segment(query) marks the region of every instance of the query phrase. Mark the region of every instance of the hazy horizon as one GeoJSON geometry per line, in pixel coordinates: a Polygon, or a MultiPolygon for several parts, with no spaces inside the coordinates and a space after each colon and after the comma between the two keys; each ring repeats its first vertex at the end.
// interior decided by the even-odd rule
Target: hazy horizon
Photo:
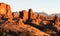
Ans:
{"type": "Polygon", "coordinates": [[[60,13],[60,4],[59,6],[60,0],[0,0],[0,2],[3,2],[10,5],[11,7],[11,9],[14,13],[16,11],[27,10],[28,12],[29,8],[32,8],[34,12],[44,12],[48,14],[59,13],[60,13]]]}

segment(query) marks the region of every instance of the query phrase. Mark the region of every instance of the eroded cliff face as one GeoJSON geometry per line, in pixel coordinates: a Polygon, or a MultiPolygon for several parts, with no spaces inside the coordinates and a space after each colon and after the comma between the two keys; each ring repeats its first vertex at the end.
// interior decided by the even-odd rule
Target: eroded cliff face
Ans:
{"type": "Polygon", "coordinates": [[[12,14],[11,10],[10,5],[4,3],[0,3],[0,15],[5,16],[5,17],[10,19],[10,21],[13,17],[12,18],[12,14]]]}
{"type": "Polygon", "coordinates": [[[39,13],[34,13],[34,11],[30,8],[28,11],[24,10],[17,12],[11,12],[11,10],[10,5],[4,3],[0,3],[0,32],[1,34],[0,35],[3,36],[59,36],[60,34],[60,19],[57,15],[53,16],[48,16],[42,13],[41,13],[37,14],[39,13]]]}

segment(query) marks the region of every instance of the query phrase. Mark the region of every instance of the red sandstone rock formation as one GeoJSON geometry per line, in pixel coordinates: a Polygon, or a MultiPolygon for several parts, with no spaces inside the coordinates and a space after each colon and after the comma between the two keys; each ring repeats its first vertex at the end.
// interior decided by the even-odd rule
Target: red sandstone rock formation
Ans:
{"type": "Polygon", "coordinates": [[[7,18],[12,19],[12,14],[11,10],[10,5],[8,5],[4,3],[0,3],[0,15],[5,15],[7,18]]]}
{"type": "Polygon", "coordinates": [[[28,19],[28,11],[24,10],[22,10],[23,14],[23,19],[24,21],[28,19]]]}
{"type": "MultiPolygon", "coordinates": [[[[34,11],[32,9],[29,9],[29,11],[23,10],[19,12],[19,14],[16,13],[13,13],[11,11],[10,5],[8,5],[4,3],[0,3],[0,21],[3,15],[5,18],[8,18],[8,20],[5,22],[5,19],[3,24],[0,22],[2,25],[0,26],[1,29],[4,29],[4,31],[8,31],[9,32],[9,29],[10,31],[18,32],[19,31],[19,32],[23,32],[24,30],[27,30],[33,33],[33,36],[44,36],[45,35],[45,36],[51,36],[51,34],[55,33],[56,35],[57,31],[59,32],[60,31],[60,17],[59,17],[55,15],[55,16],[48,16],[43,14],[37,14],[37,13],[34,13],[34,11]],[[50,33],[49,30],[53,30],[50,33]],[[15,20],[15,18],[17,19],[15,20]],[[13,21],[12,19],[14,19],[13,21]],[[56,32],[55,30],[57,30],[56,32]],[[15,21],[17,21],[15,22],[15,21]],[[52,28],[54,28],[52,29],[52,28]],[[13,15],[12,15],[13,14],[13,15]],[[28,20],[28,21],[27,21],[28,20]],[[27,21],[27,22],[26,21],[27,21]],[[29,21],[29,22],[28,22],[29,21]],[[28,22],[28,23],[27,23],[28,22]],[[56,28],[56,29],[55,28],[56,28]],[[55,29],[55,30],[54,30],[55,29]],[[44,30],[44,31],[43,30],[44,30]]],[[[2,21],[3,22],[3,21],[2,21]]]]}
{"type": "Polygon", "coordinates": [[[6,4],[4,3],[0,3],[0,14],[6,14],[6,4]]]}
{"type": "Polygon", "coordinates": [[[29,16],[28,15],[29,19],[33,19],[33,10],[31,9],[30,8],[28,12],[29,16]]]}

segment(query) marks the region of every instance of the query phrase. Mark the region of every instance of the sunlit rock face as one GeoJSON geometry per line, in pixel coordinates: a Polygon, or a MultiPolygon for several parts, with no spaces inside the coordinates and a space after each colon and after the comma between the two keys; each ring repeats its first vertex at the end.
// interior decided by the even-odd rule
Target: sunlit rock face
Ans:
{"type": "Polygon", "coordinates": [[[1,15],[6,14],[7,10],[6,12],[6,6],[8,6],[4,3],[0,3],[0,14],[3,14],[1,15]]]}
{"type": "Polygon", "coordinates": [[[7,10],[6,14],[9,19],[13,18],[12,17],[12,13],[11,10],[10,5],[7,6],[7,10]]]}
{"type": "Polygon", "coordinates": [[[28,19],[28,11],[24,10],[22,10],[23,14],[23,19],[24,21],[28,19]]]}
{"type": "Polygon", "coordinates": [[[19,12],[19,17],[23,19],[24,21],[28,20],[28,11],[24,10],[23,10],[19,12]]]}
{"type": "Polygon", "coordinates": [[[6,15],[6,17],[11,18],[12,18],[12,14],[11,10],[10,5],[8,5],[4,3],[0,3],[0,15],[6,15]]]}

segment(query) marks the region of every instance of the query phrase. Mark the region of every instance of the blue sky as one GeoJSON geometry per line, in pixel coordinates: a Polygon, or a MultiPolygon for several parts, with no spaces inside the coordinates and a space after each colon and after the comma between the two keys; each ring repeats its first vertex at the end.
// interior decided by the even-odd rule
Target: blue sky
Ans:
{"type": "Polygon", "coordinates": [[[60,0],[0,0],[0,2],[4,2],[10,5],[11,7],[11,8],[12,11],[16,11],[27,10],[27,12],[29,8],[32,8],[35,13],[35,11],[38,12],[44,12],[48,14],[56,13],[60,13],[60,0]]]}

